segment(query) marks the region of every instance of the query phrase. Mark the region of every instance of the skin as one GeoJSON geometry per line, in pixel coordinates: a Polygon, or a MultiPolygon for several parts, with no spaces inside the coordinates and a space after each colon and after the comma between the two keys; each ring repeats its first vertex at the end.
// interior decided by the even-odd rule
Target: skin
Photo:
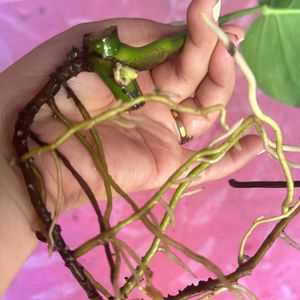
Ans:
{"type": "MultiPolygon", "coordinates": [[[[0,105],[0,136],[1,140],[0,165],[0,209],[1,213],[0,224],[0,276],[1,280],[0,293],[1,296],[26,259],[38,243],[33,232],[37,219],[29,201],[20,169],[16,165],[11,168],[10,163],[13,151],[11,140],[14,125],[18,111],[36,94],[54,68],[62,63],[67,52],[73,45],[80,46],[83,33],[103,30],[113,24],[118,26],[121,40],[134,46],[140,46],[181,30],[172,26],[139,19],[117,19],[79,25],[49,40],[18,61],[0,75],[1,100],[0,105]]],[[[187,14],[188,33],[186,43],[179,54],[150,71],[144,71],[139,74],[138,83],[144,93],[152,92],[156,85],[181,96],[175,101],[195,107],[205,107],[219,103],[227,104],[232,93],[235,79],[235,67],[231,58],[212,32],[208,29],[200,18],[198,12],[203,11],[211,17],[214,0],[193,0],[190,5],[187,14]]],[[[125,191],[130,192],[158,187],[185,161],[194,153],[179,145],[178,129],[169,109],[158,103],[148,103],[143,108],[129,113],[135,116],[143,116],[144,120],[134,129],[128,130],[109,123],[103,124],[97,127],[103,142],[110,173],[125,191]],[[122,149],[122,159],[120,159],[120,149],[122,149]]],[[[113,96],[96,74],[82,73],[77,78],[70,79],[69,84],[92,115],[99,113],[115,103],[113,96]]],[[[234,172],[246,164],[262,150],[262,144],[257,136],[249,135],[240,140],[242,151],[233,149],[219,162],[207,170],[201,182],[218,179],[234,172]]],[[[102,180],[98,175],[89,156],[84,149],[75,138],[70,138],[60,149],[89,184],[100,200],[105,198],[102,180]]],[[[78,206],[88,201],[69,172],[63,166],[63,212],[78,206]]],[[[37,118],[33,129],[47,143],[66,129],[50,115],[48,108],[43,108],[37,118]]],[[[48,190],[48,208],[53,211],[57,190],[54,164],[50,155],[42,155],[36,160],[44,175],[48,190]]],[[[219,116],[215,113],[204,118],[181,114],[184,124],[189,135],[196,137],[203,135],[219,116]]],[[[57,104],[68,118],[74,121],[80,120],[80,116],[63,90],[56,95],[57,104]]],[[[243,32],[235,26],[227,26],[223,28],[235,43],[242,38],[243,32]]]]}

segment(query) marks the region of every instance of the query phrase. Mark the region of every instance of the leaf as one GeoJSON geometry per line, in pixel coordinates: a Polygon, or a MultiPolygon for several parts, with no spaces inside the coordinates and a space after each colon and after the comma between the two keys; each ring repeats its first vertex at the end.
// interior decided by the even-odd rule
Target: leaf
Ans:
{"type": "MultiPolygon", "coordinates": [[[[246,34],[245,39],[241,45],[241,51],[255,75],[260,88],[269,95],[282,102],[291,105],[300,107],[300,14],[300,10],[288,8],[289,9],[267,8],[264,12],[265,14],[254,21],[250,27],[246,34]]],[[[290,3],[290,7],[297,8],[300,4],[299,0],[295,0],[290,3]]],[[[280,2],[275,0],[259,2],[267,2],[273,5],[276,5],[280,2]]]]}

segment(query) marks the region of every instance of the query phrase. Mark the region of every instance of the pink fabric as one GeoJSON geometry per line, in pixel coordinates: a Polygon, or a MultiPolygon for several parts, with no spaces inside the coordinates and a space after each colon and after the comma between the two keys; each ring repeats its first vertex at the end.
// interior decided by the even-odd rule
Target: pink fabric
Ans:
{"type": "MultiPolygon", "coordinates": [[[[0,0],[0,71],[5,68],[37,45],[54,35],[78,23],[116,17],[137,17],[148,18],[163,22],[171,22],[185,19],[185,13],[189,0],[104,0],[100,1],[94,0],[87,1],[81,0],[30,0],[26,1],[0,0]]],[[[233,190],[228,184],[226,179],[205,184],[205,190],[197,195],[182,199],[176,210],[176,232],[169,230],[169,234],[219,265],[225,273],[233,271],[237,266],[237,255],[239,244],[243,235],[255,218],[262,215],[269,216],[279,213],[285,194],[285,190],[233,190]]],[[[59,256],[55,254],[49,260],[45,245],[39,245],[26,262],[4,296],[4,300],[56,300],[87,299],[81,289],[64,266],[59,256]]],[[[299,252],[285,244],[282,240],[278,240],[255,270],[252,276],[244,278],[240,282],[252,290],[261,299],[284,300],[293,300],[300,299],[299,273],[300,265],[299,252]]],[[[60,221],[67,244],[74,246],[91,237],[98,231],[94,215],[90,205],[70,212],[62,217],[60,221]]],[[[178,267],[174,262],[165,259],[164,255],[158,254],[150,265],[154,272],[154,284],[164,292],[173,294],[189,283],[198,282],[178,267]]],[[[298,135],[297,119],[300,115],[299,111],[273,101],[259,92],[259,96],[263,109],[282,125],[286,143],[300,144],[300,139],[298,135]]],[[[277,162],[264,155],[260,155],[242,170],[235,174],[234,178],[248,180],[282,180],[283,176],[277,162]]],[[[229,119],[231,123],[248,114],[249,110],[246,100],[246,86],[245,81],[240,74],[229,109],[229,119]]],[[[125,238],[142,257],[151,241],[147,232],[139,223],[135,223],[119,235],[125,238]]],[[[102,282],[108,285],[107,266],[103,261],[103,249],[97,249],[82,259],[83,264],[102,282]]],[[[256,231],[247,244],[246,253],[252,255],[273,226],[265,225],[256,231]]],[[[255,6],[257,1],[251,0],[246,4],[223,0],[223,13],[243,7],[255,6]]],[[[199,279],[207,279],[210,275],[202,265],[184,259],[199,279]]],[[[114,221],[130,212],[122,200],[116,200],[114,208],[114,221]]],[[[287,233],[299,242],[300,219],[298,216],[288,227],[287,233]]],[[[140,206],[147,200],[152,192],[144,192],[133,195],[140,206]]],[[[202,140],[195,140],[190,144],[192,148],[209,139],[206,135],[202,140]]],[[[223,294],[214,299],[235,299],[229,294],[223,294]]],[[[209,131],[210,136],[220,133],[220,129],[216,127],[209,131]]],[[[299,171],[294,171],[295,176],[299,178],[299,171]]],[[[161,215],[163,208],[156,208],[161,215]]],[[[245,21],[241,20],[239,24],[245,26],[245,21]]],[[[165,198],[171,198],[171,190],[165,198]]]]}

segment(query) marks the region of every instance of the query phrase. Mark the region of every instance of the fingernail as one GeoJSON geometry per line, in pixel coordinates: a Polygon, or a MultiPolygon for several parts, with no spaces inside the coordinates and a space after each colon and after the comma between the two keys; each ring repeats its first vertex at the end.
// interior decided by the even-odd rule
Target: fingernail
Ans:
{"type": "Polygon", "coordinates": [[[244,39],[244,37],[240,38],[237,38],[237,41],[235,45],[237,47],[239,47],[241,43],[244,39]]]}
{"type": "Polygon", "coordinates": [[[230,38],[231,42],[233,43],[235,47],[239,47],[239,45],[241,41],[241,39],[239,39],[239,38],[236,34],[229,32],[225,32],[230,38]]]}
{"type": "Polygon", "coordinates": [[[218,0],[216,4],[214,5],[213,10],[213,16],[215,21],[217,22],[219,18],[221,7],[221,0],[218,0]]]}
{"type": "Polygon", "coordinates": [[[265,148],[264,150],[263,148],[261,151],[256,154],[259,155],[260,155],[266,152],[265,148]]]}
{"type": "Polygon", "coordinates": [[[234,42],[233,43],[235,46],[236,47],[238,48],[240,44],[240,40],[238,36],[235,34],[233,34],[234,38],[234,42]]]}

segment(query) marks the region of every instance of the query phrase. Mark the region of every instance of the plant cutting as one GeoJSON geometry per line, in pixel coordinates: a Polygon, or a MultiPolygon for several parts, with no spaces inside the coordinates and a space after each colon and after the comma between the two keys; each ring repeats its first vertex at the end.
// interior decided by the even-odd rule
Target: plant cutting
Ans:
{"type": "MultiPolygon", "coordinates": [[[[206,25],[216,34],[247,78],[249,86],[248,98],[252,113],[233,125],[229,125],[226,120],[226,109],[224,105],[218,104],[201,109],[176,103],[176,96],[172,90],[165,91],[158,88],[151,94],[142,95],[142,90],[138,84],[139,72],[157,67],[181,50],[186,40],[186,30],[182,29],[179,33],[153,42],[138,49],[122,42],[118,35],[118,27],[109,27],[105,31],[84,35],[82,49],[75,48],[69,53],[65,62],[51,75],[50,79],[37,95],[20,111],[14,134],[14,145],[16,153],[16,163],[21,167],[31,201],[38,216],[38,221],[35,230],[38,239],[49,244],[49,255],[54,251],[59,252],[65,263],[90,299],[116,298],[120,299],[128,297],[133,289],[137,288],[152,299],[187,299],[197,296],[208,299],[227,290],[240,298],[245,295],[255,300],[253,293],[238,283],[239,279],[249,274],[258,264],[278,237],[284,236],[285,240],[292,244],[292,238],[283,233],[286,227],[299,211],[300,203],[295,199],[294,184],[290,169],[298,166],[297,162],[287,161],[285,153],[289,151],[299,151],[298,147],[284,144],[280,126],[274,120],[261,110],[256,95],[256,81],[260,88],[273,97],[288,104],[299,106],[297,75],[296,45],[291,36],[296,36],[299,5],[296,1],[260,1],[257,7],[225,15],[219,19],[219,25],[236,18],[253,13],[261,14],[250,27],[242,44],[240,54],[224,33],[203,12],[199,12],[199,20],[204,20],[206,25]],[[228,274],[224,274],[217,265],[167,235],[165,231],[174,218],[173,212],[179,200],[185,195],[189,186],[196,183],[204,170],[221,161],[231,148],[239,149],[242,137],[252,128],[256,130],[263,142],[266,152],[279,161],[286,181],[287,193],[282,202],[281,213],[275,216],[257,218],[241,240],[237,268],[228,274]],[[110,173],[101,137],[96,129],[99,124],[113,123],[123,129],[134,129],[143,119],[131,112],[145,108],[152,103],[157,103],[175,112],[174,118],[182,113],[207,116],[218,111],[224,134],[210,142],[206,147],[199,149],[172,174],[145,205],[138,207],[135,202],[110,173]],[[99,225],[99,233],[75,249],[70,249],[64,239],[57,221],[61,209],[64,186],[62,170],[63,166],[68,169],[90,201],[95,211],[99,225]],[[215,274],[215,278],[204,281],[199,278],[199,284],[188,286],[174,296],[166,296],[152,285],[152,273],[147,265],[159,250],[176,262],[187,272],[192,273],[187,266],[175,253],[174,249],[181,252],[189,258],[202,264],[215,274]],[[69,79],[84,71],[96,73],[119,101],[93,117],[68,83],[69,79]],[[103,180],[107,203],[105,211],[101,211],[97,202],[96,194],[64,153],[63,146],[73,136],[90,156],[94,166],[103,180]],[[95,247],[104,247],[110,271],[112,291],[98,282],[93,277],[77,260],[95,247]],[[118,232],[139,219],[153,236],[153,244],[141,259],[127,243],[118,237],[118,232]],[[66,130],[51,141],[45,141],[35,132],[34,125],[36,116],[44,104],[48,106],[55,121],[64,125],[66,130]],[[44,155],[51,157],[54,167],[57,186],[57,196],[50,213],[47,203],[48,183],[44,177],[43,173],[34,162],[44,155]],[[258,226],[266,223],[272,223],[274,227],[253,256],[249,257],[245,254],[245,245],[258,226]],[[133,213],[112,227],[110,218],[113,207],[113,194],[118,194],[132,207],[133,213]],[[81,117],[80,121],[75,122],[66,116],[54,98],[62,87],[68,98],[72,101],[81,117]],[[122,287],[117,283],[122,265],[126,266],[131,274],[122,287]],[[162,219],[158,220],[151,209],[159,203],[163,203],[166,212],[162,219]],[[169,203],[163,202],[163,195],[175,185],[175,191],[169,203]],[[268,54],[270,41],[264,46],[261,35],[272,36],[272,55],[268,54]],[[274,142],[267,133],[266,125],[271,127],[275,135],[274,142]],[[276,59],[276,70],[270,69],[275,65],[272,59],[276,59]],[[283,37],[282,31],[291,33],[283,37]],[[277,31],[273,31],[276,23],[277,31]],[[259,50],[259,55],[253,53],[259,50]]],[[[180,132],[181,142],[185,144],[189,139],[186,132],[180,132]]],[[[182,129],[183,125],[176,123],[182,129]]]]}

